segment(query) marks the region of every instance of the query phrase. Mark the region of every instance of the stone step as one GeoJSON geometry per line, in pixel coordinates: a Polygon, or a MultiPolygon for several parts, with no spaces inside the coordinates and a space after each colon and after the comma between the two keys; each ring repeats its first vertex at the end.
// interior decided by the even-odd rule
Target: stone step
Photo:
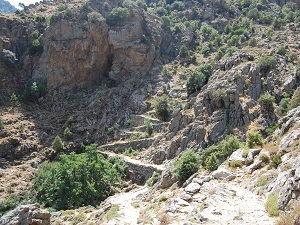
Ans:
{"type": "Polygon", "coordinates": [[[155,140],[155,137],[150,137],[152,138],[147,138],[135,140],[131,140],[121,141],[111,143],[100,146],[98,148],[99,151],[106,151],[104,150],[112,151],[116,153],[120,153],[124,152],[127,148],[140,149],[146,148],[150,147],[155,140]]]}

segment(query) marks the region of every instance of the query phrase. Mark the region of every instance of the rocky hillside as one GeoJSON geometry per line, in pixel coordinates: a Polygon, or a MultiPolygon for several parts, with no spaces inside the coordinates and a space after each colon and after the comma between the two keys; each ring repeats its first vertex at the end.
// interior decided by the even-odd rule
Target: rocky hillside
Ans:
{"type": "MultiPolygon", "coordinates": [[[[88,154],[93,143],[99,144],[96,153],[110,160],[118,155],[126,167],[123,171],[124,187],[110,187],[110,193],[119,193],[90,207],[76,208],[74,202],[68,202],[67,211],[54,212],[51,217],[43,211],[41,219],[37,205],[22,206],[0,219],[0,224],[13,224],[13,218],[24,217],[21,210],[38,211],[28,220],[41,220],[43,224],[191,224],[299,224],[299,142],[298,127],[300,98],[299,79],[299,33],[300,3],[296,1],[229,1],[200,0],[196,1],[113,1],[45,1],[28,6],[14,14],[0,16],[0,144],[0,214],[16,207],[20,203],[44,203],[48,207],[55,207],[37,197],[36,176],[37,167],[44,162],[57,163],[71,152],[81,155],[88,154]],[[135,189],[136,185],[144,185],[147,180],[149,187],[135,189]]],[[[76,186],[70,193],[77,194],[86,188],[76,186]]],[[[52,198],[50,193],[41,193],[48,198],[52,198]]],[[[88,187],[95,185],[88,180],[88,187]]],[[[120,170],[121,164],[114,167],[120,170]]]]}
{"type": "Polygon", "coordinates": [[[0,13],[12,13],[16,11],[17,9],[7,1],[3,0],[1,0],[0,3],[0,13]]]}

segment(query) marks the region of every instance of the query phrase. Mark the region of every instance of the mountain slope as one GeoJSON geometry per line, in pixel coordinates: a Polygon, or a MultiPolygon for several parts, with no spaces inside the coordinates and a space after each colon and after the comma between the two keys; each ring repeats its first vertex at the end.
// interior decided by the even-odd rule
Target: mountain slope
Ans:
{"type": "Polygon", "coordinates": [[[3,0],[0,0],[0,13],[12,13],[16,11],[17,9],[7,1],[3,0]]]}

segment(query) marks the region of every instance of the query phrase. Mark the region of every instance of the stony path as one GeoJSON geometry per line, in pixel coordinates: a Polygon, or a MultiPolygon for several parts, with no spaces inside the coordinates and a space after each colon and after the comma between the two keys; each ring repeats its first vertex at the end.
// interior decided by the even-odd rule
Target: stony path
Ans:
{"type": "Polygon", "coordinates": [[[138,207],[134,207],[132,203],[133,203],[135,199],[137,199],[140,195],[148,191],[147,185],[137,190],[133,190],[129,192],[125,193],[120,193],[113,196],[106,200],[110,203],[110,204],[119,206],[118,216],[111,220],[106,224],[110,225],[135,225],[137,224],[137,220],[139,216],[139,211],[140,211],[138,207]]]}
{"type": "Polygon", "coordinates": [[[198,193],[194,194],[191,202],[180,209],[181,214],[177,216],[177,221],[182,220],[186,222],[180,223],[175,222],[174,224],[184,224],[192,218],[197,218],[199,224],[216,225],[251,225],[255,224],[264,225],[271,225],[275,224],[275,219],[268,216],[265,210],[265,200],[250,191],[240,187],[238,183],[232,182],[219,182],[215,180],[203,184],[198,193]],[[204,203],[204,209],[199,211],[199,204],[204,203]],[[192,215],[186,216],[191,212],[197,212],[192,215]]]}

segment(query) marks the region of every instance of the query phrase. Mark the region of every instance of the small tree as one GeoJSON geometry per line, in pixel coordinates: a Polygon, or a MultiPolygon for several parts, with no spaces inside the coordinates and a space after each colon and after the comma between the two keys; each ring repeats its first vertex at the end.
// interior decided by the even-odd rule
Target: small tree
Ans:
{"type": "Polygon", "coordinates": [[[106,19],[107,23],[110,25],[115,25],[117,24],[128,17],[129,15],[129,10],[127,8],[117,7],[118,8],[113,8],[110,13],[106,19]]]}
{"type": "Polygon", "coordinates": [[[151,136],[153,132],[153,125],[149,118],[145,118],[144,123],[146,127],[146,129],[148,136],[151,136]]]}
{"type": "Polygon", "coordinates": [[[187,94],[189,95],[197,91],[200,91],[203,86],[204,86],[206,82],[206,78],[204,74],[203,73],[198,71],[193,71],[188,78],[186,88],[187,86],[187,94]]]}
{"type": "Polygon", "coordinates": [[[277,58],[274,56],[265,56],[261,58],[259,62],[259,65],[262,72],[267,72],[272,69],[275,69],[276,67],[277,62],[277,58]]]}
{"type": "Polygon", "coordinates": [[[68,127],[64,130],[64,131],[63,135],[66,140],[70,140],[71,139],[73,134],[72,133],[68,127]]]}
{"type": "Polygon", "coordinates": [[[52,148],[57,151],[61,151],[64,147],[64,145],[60,137],[57,135],[53,141],[52,144],[52,148]]]}
{"type": "Polygon", "coordinates": [[[18,98],[14,92],[11,96],[10,100],[13,107],[15,107],[19,106],[20,103],[19,102],[18,98]]]}
{"type": "Polygon", "coordinates": [[[169,103],[168,99],[166,95],[162,95],[164,96],[159,97],[154,104],[155,111],[158,118],[163,119],[161,120],[166,121],[169,117],[169,103]]]}
{"type": "Polygon", "coordinates": [[[264,94],[260,96],[259,100],[258,100],[261,106],[263,111],[266,112],[270,112],[270,113],[274,112],[274,109],[273,104],[275,101],[275,97],[269,94],[264,94]]]}
{"type": "Polygon", "coordinates": [[[294,93],[289,103],[289,104],[288,108],[291,109],[293,109],[299,106],[300,106],[300,88],[298,88],[294,93]]]}
{"type": "Polygon", "coordinates": [[[260,133],[259,132],[255,132],[249,131],[246,134],[246,141],[249,148],[253,148],[253,147],[258,145],[259,146],[263,146],[264,142],[264,140],[260,133]]]}
{"type": "Polygon", "coordinates": [[[179,54],[180,57],[183,58],[188,58],[189,56],[189,52],[187,46],[183,44],[180,49],[179,54]]]}
{"type": "Polygon", "coordinates": [[[191,150],[190,150],[188,151],[187,151],[175,162],[176,174],[179,180],[183,181],[187,180],[190,176],[197,172],[200,167],[200,159],[198,155],[199,154],[197,154],[191,150]]]}
{"type": "Polygon", "coordinates": [[[212,154],[206,159],[205,164],[205,169],[212,171],[216,170],[217,169],[219,164],[218,160],[216,156],[216,154],[212,153],[214,154],[212,154]]]}

